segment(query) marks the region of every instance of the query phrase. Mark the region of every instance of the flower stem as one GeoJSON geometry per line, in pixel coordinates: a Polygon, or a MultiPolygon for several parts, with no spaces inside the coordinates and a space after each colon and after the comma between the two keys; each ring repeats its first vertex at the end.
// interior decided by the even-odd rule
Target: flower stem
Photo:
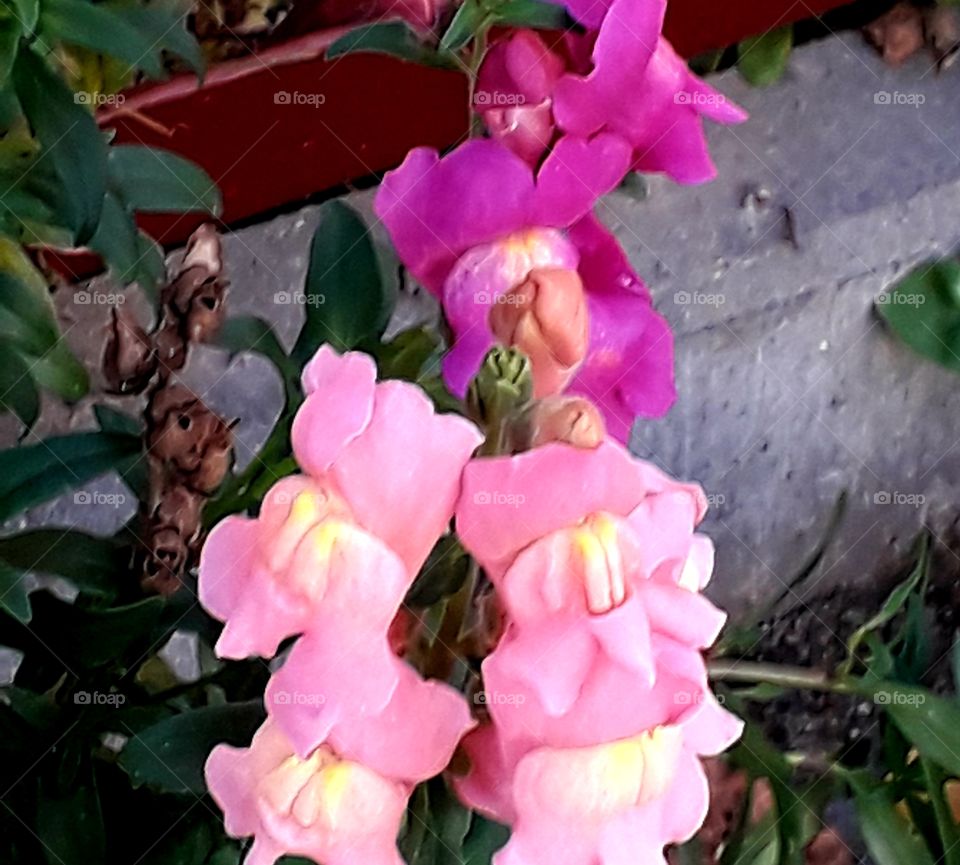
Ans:
{"type": "Polygon", "coordinates": [[[763,683],[796,689],[825,691],[835,693],[852,694],[858,692],[855,680],[848,678],[833,678],[826,671],[812,668],[746,661],[716,660],[708,662],[708,675],[712,680],[717,681],[757,684],[763,683]]]}

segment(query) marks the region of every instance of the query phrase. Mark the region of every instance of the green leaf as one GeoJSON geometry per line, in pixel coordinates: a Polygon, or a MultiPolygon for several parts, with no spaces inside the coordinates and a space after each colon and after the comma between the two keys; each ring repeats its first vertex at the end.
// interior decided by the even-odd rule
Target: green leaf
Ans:
{"type": "Polygon", "coordinates": [[[952,259],[924,263],[912,271],[895,285],[892,290],[878,298],[877,309],[881,317],[910,348],[927,358],[955,371],[960,371],[960,263],[952,259]]]}
{"type": "Polygon", "coordinates": [[[236,746],[246,746],[265,717],[261,699],[247,702],[205,707],[188,711],[146,729],[130,739],[119,758],[120,765],[129,775],[135,787],[147,784],[168,792],[204,794],[206,790],[202,767],[214,745],[224,742],[236,746]]]}
{"type": "Polygon", "coordinates": [[[380,378],[394,378],[414,382],[418,382],[425,367],[432,358],[436,356],[440,343],[437,335],[427,328],[417,328],[401,332],[391,342],[377,344],[375,350],[380,378]]]}
{"type": "Polygon", "coordinates": [[[367,338],[379,336],[386,326],[396,301],[396,286],[383,278],[376,249],[367,227],[356,211],[340,201],[334,200],[321,205],[321,218],[312,240],[309,266],[304,293],[307,306],[306,322],[291,355],[301,364],[314,354],[320,344],[329,343],[338,350],[352,349],[367,338]]]}
{"type": "Polygon", "coordinates": [[[39,394],[30,375],[30,368],[25,360],[8,344],[0,344],[0,411],[7,410],[12,411],[20,420],[26,429],[32,428],[37,419],[40,409],[39,394]]]}
{"type": "Polygon", "coordinates": [[[63,796],[58,796],[48,790],[41,789],[38,798],[37,821],[36,827],[48,865],[88,865],[105,862],[106,840],[100,801],[92,771],[87,769],[73,789],[63,796]]]}
{"type": "Polygon", "coordinates": [[[205,814],[201,814],[201,819],[196,822],[183,821],[165,835],[141,860],[140,865],[204,865],[213,847],[215,835],[205,814]]]}
{"type": "Polygon", "coordinates": [[[61,41],[86,48],[97,53],[116,58],[128,64],[131,70],[142,69],[150,78],[161,79],[166,75],[156,37],[133,25],[118,10],[107,3],[91,3],[84,0],[44,0],[39,21],[43,41],[61,41]]]}
{"type": "Polygon", "coordinates": [[[463,865],[488,865],[496,852],[506,844],[510,836],[510,830],[505,826],[485,818],[478,814],[474,814],[470,830],[465,840],[463,848],[463,865]]]}
{"type": "Polygon", "coordinates": [[[847,648],[848,657],[838,671],[841,676],[849,673],[856,658],[856,652],[867,635],[882,628],[900,613],[909,598],[921,584],[925,584],[929,566],[929,535],[923,534],[917,562],[907,579],[894,588],[879,611],[866,622],[854,631],[848,641],[847,648]]]}
{"type": "Polygon", "coordinates": [[[950,806],[944,792],[944,786],[949,778],[941,769],[925,758],[921,758],[921,762],[927,794],[934,812],[938,836],[943,854],[937,861],[947,865],[960,865],[960,830],[953,818],[950,806]]]}
{"type": "Polygon", "coordinates": [[[139,263],[139,246],[137,240],[137,228],[132,216],[112,192],[108,192],[105,197],[99,226],[88,245],[109,264],[112,275],[116,281],[123,285],[130,283],[139,263]]]}
{"type": "Polygon", "coordinates": [[[522,28],[563,30],[569,27],[572,23],[565,9],[562,5],[542,0],[510,0],[497,8],[493,17],[493,23],[503,26],[522,28]]]}
{"type": "Polygon", "coordinates": [[[297,367],[290,360],[271,325],[262,319],[250,315],[226,319],[216,336],[216,344],[229,350],[232,355],[247,352],[256,352],[266,357],[285,375],[290,374],[296,379],[297,367]]]}
{"type": "Polygon", "coordinates": [[[38,20],[40,0],[11,0],[12,6],[16,8],[18,17],[25,33],[29,34],[35,29],[38,20]]]}
{"type": "Polygon", "coordinates": [[[28,571],[60,576],[69,579],[81,593],[92,597],[113,599],[117,593],[129,563],[130,550],[112,539],[94,537],[81,532],[64,529],[40,529],[0,539],[0,561],[22,572],[28,571]]]}
{"type": "Polygon", "coordinates": [[[849,773],[849,779],[852,787],[862,835],[871,856],[877,865],[934,865],[934,860],[927,846],[906,818],[898,811],[888,786],[876,784],[866,773],[849,773]]]}
{"type": "Polygon", "coordinates": [[[20,512],[78,486],[112,469],[124,474],[141,456],[142,446],[139,438],[96,432],[50,438],[35,445],[13,448],[0,452],[0,520],[5,520],[20,512]]]}
{"type": "Polygon", "coordinates": [[[71,665],[75,662],[86,667],[97,667],[116,661],[130,645],[148,642],[151,630],[159,620],[165,604],[163,598],[151,597],[132,604],[100,610],[78,610],[76,615],[69,617],[64,633],[57,639],[62,641],[65,656],[69,657],[71,665]]]}
{"type": "Polygon", "coordinates": [[[446,597],[455,594],[463,585],[469,572],[470,558],[455,535],[449,534],[440,539],[431,552],[421,571],[410,588],[404,602],[408,607],[429,607],[446,597]]]}
{"type": "Polygon", "coordinates": [[[106,155],[102,139],[93,116],[81,105],[77,104],[68,88],[31,49],[19,52],[13,71],[14,86],[25,114],[43,149],[40,160],[51,168],[59,181],[58,198],[68,226],[74,231],[76,245],[83,245],[92,237],[99,223],[106,189],[106,155]]]}
{"type": "Polygon", "coordinates": [[[0,6],[0,88],[5,87],[13,67],[20,43],[20,39],[23,34],[23,28],[20,21],[15,17],[7,13],[0,6]]]}
{"type": "Polygon", "coordinates": [[[176,0],[160,0],[149,5],[135,4],[114,7],[115,14],[144,34],[159,48],[179,57],[198,77],[202,81],[205,73],[206,63],[203,52],[196,38],[186,27],[186,18],[190,5],[176,0]]]}
{"type": "Polygon", "coordinates": [[[369,24],[352,30],[333,43],[327,51],[326,58],[332,59],[351,53],[378,53],[387,54],[409,62],[435,67],[458,69],[457,61],[448,54],[437,52],[424,42],[421,38],[406,22],[398,21],[369,24]]]}
{"type": "Polygon", "coordinates": [[[170,151],[138,145],[121,145],[111,146],[108,156],[108,184],[127,208],[133,211],[171,213],[201,211],[218,217],[223,209],[219,188],[205,171],[193,163],[170,151]]]}
{"type": "Polygon", "coordinates": [[[23,623],[27,623],[31,620],[32,614],[24,573],[20,570],[0,562],[0,608],[23,623]]]}
{"type": "Polygon", "coordinates": [[[122,435],[141,436],[144,430],[144,425],[142,419],[125,413],[111,406],[98,404],[93,407],[94,414],[101,431],[105,433],[117,433],[122,435]]]}
{"type": "Polygon", "coordinates": [[[955,776],[960,776],[960,706],[954,701],[937,696],[925,688],[910,686],[892,682],[884,682],[873,686],[871,695],[876,703],[884,709],[906,738],[914,745],[921,756],[929,759],[955,776]]]}
{"type": "Polygon", "coordinates": [[[458,9],[449,26],[441,38],[439,45],[441,51],[448,52],[456,52],[462,49],[482,31],[486,30],[490,26],[489,14],[479,0],[465,0],[458,9]]]}
{"type": "Polygon", "coordinates": [[[755,86],[768,86],[779,80],[786,68],[793,43],[793,25],[787,25],[747,39],[739,43],[737,65],[740,72],[747,81],[755,86]]]}

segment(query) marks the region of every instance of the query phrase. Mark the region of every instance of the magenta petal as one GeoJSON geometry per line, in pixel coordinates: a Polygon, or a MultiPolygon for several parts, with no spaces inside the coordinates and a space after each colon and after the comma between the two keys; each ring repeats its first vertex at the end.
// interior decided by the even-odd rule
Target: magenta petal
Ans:
{"type": "Polygon", "coordinates": [[[446,684],[436,681],[425,681],[408,665],[400,662],[398,686],[386,707],[377,715],[345,721],[332,729],[329,741],[337,751],[349,759],[363,763],[383,775],[413,783],[425,780],[441,772],[449,762],[461,738],[475,725],[464,697],[446,684]]]}
{"type": "Polygon", "coordinates": [[[400,680],[402,662],[391,653],[386,638],[376,639],[369,635],[324,630],[310,632],[297,642],[283,666],[270,680],[265,697],[266,708],[300,755],[305,757],[326,739],[335,724],[380,713],[389,702],[400,680]]]}
{"type": "Polygon", "coordinates": [[[698,184],[712,181],[716,176],[716,168],[712,160],[701,120],[695,113],[684,112],[671,119],[670,125],[647,139],[636,143],[635,169],[648,173],[663,172],[680,184],[698,184]]]}
{"type": "Polygon", "coordinates": [[[494,141],[475,139],[462,145],[441,160],[436,151],[426,148],[413,149],[400,167],[386,175],[376,197],[375,208],[377,215],[387,228],[399,256],[417,279],[439,296],[447,274],[459,256],[470,247],[494,240],[529,226],[534,196],[534,180],[529,167],[511,151],[494,141]]]}
{"type": "Polygon", "coordinates": [[[304,369],[303,382],[307,397],[295,418],[292,429],[292,447],[298,463],[309,473],[318,476],[326,472],[345,445],[361,433],[369,421],[372,411],[377,368],[370,356],[357,352],[350,352],[341,356],[327,345],[323,345],[304,369]]]}
{"type": "Polygon", "coordinates": [[[555,113],[560,126],[573,134],[590,135],[605,126],[618,131],[621,118],[632,103],[642,110],[646,70],[657,49],[666,4],[665,0],[614,0],[596,41],[593,54],[594,68],[588,76],[567,75],[558,82],[555,94],[555,113]]]}
{"type": "Polygon", "coordinates": [[[617,186],[630,168],[632,147],[618,135],[601,134],[589,140],[570,136],[563,136],[554,146],[537,175],[537,198],[533,224],[554,225],[570,225],[591,211],[596,200],[617,186]]]}
{"type": "Polygon", "coordinates": [[[608,422],[609,432],[621,441],[626,441],[635,416],[655,417],[664,415],[676,398],[673,376],[673,338],[666,321],[653,310],[648,291],[637,277],[613,235],[591,214],[575,224],[570,231],[570,238],[581,252],[579,271],[587,292],[590,321],[590,340],[587,358],[571,385],[570,392],[582,394],[596,403],[608,422]]]}

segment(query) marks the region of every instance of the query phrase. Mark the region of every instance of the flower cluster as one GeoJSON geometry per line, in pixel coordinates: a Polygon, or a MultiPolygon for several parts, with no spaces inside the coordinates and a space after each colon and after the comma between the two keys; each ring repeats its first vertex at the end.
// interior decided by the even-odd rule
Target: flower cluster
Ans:
{"type": "Polygon", "coordinates": [[[441,302],[456,340],[443,365],[448,385],[461,396],[487,350],[494,344],[518,346],[531,358],[537,396],[568,392],[585,396],[599,405],[612,435],[626,442],[636,416],[656,417],[665,414],[675,399],[672,338],[666,322],[654,309],[649,292],[631,268],[617,242],[593,213],[597,199],[620,183],[629,171],[663,172],[680,183],[702,183],[715,175],[702,128],[702,116],[725,124],[743,121],[745,113],[691,73],[661,34],[666,0],[567,0],[568,11],[583,28],[546,38],[532,30],[506,31],[492,46],[479,71],[473,103],[491,137],[467,142],[442,159],[432,149],[414,149],[400,168],[386,176],[375,207],[405,265],[441,302]]]}
{"type": "Polygon", "coordinates": [[[218,745],[207,763],[208,788],[225,811],[228,832],[256,838],[249,865],[268,865],[284,853],[310,856],[326,865],[400,863],[395,840],[407,799],[415,784],[441,772],[472,720],[463,696],[442,683],[424,680],[393,652],[388,632],[405,595],[435,542],[448,526],[459,491],[462,469],[482,438],[474,426],[459,416],[438,416],[420,389],[402,382],[377,382],[373,359],[358,353],[341,356],[324,346],[303,372],[306,397],[292,431],[294,454],[305,473],[279,481],[267,495],[258,518],[229,516],[210,533],[201,558],[199,589],[202,605],[226,624],[216,648],[222,658],[273,657],[284,638],[301,635],[266,690],[269,719],[247,750],[218,745]]]}
{"type": "Polygon", "coordinates": [[[456,519],[459,536],[492,579],[507,619],[505,635],[481,668],[490,722],[468,736],[465,744],[473,768],[458,786],[466,803],[513,827],[512,840],[497,858],[498,865],[532,865],[537,862],[606,863],[662,861],[663,846],[688,839],[702,823],[708,804],[706,781],[697,757],[721,752],[740,735],[740,722],[720,707],[708,688],[702,650],[713,643],[726,617],[700,594],[712,571],[712,545],[693,531],[705,511],[705,499],[698,487],[678,484],[609,440],[589,450],[554,442],[519,455],[476,460],[467,466],[456,519]]]}
{"type": "Polygon", "coordinates": [[[247,749],[218,745],[207,762],[207,782],[233,836],[255,838],[246,862],[269,865],[286,853],[311,857],[323,865],[402,865],[396,839],[413,786],[445,771],[464,805],[511,827],[510,842],[494,856],[495,865],[613,865],[664,862],[664,847],[688,839],[704,821],[709,793],[699,757],[719,753],[738,737],[742,724],[720,706],[709,689],[703,653],[714,642],[726,617],[701,594],[714,566],[711,542],[695,532],[707,505],[700,488],[675,482],[624,448],[636,416],[662,416],[674,400],[672,335],[616,240],[595,215],[596,202],[633,170],[662,171],[681,183],[713,177],[700,117],[728,123],[744,119],[741,111],[694,77],[661,36],[664,0],[567,0],[578,29],[547,39],[531,30],[500,33],[479,70],[474,102],[490,136],[471,140],[444,156],[420,147],[384,179],[374,206],[406,268],[441,302],[454,339],[442,362],[446,383],[485,427],[486,442],[473,424],[456,415],[438,415],[424,393],[410,383],[380,381],[371,357],[322,348],[302,373],[306,399],[292,425],[292,447],[302,473],[283,479],[265,496],[258,517],[230,516],[209,535],[200,565],[200,601],[225,624],[216,649],[222,658],[277,657],[266,693],[267,720],[247,749]],[[430,575],[424,564],[439,541],[472,557],[474,578],[432,606],[451,642],[422,640],[403,601],[430,575]],[[435,656],[469,647],[456,688],[435,678],[450,669],[435,656]]]}

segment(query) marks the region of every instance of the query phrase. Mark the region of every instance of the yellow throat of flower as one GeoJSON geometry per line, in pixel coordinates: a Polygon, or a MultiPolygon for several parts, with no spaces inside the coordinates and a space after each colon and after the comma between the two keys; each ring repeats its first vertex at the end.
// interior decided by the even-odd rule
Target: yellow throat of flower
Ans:
{"type": "Polygon", "coordinates": [[[581,578],[583,583],[587,607],[592,614],[606,613],[623,603],[626,599],[626,579],[619,542],[617,522],[610,514],[599,512],[588,517],[574,532],[574,543],[581,563],[581,578]]]}

